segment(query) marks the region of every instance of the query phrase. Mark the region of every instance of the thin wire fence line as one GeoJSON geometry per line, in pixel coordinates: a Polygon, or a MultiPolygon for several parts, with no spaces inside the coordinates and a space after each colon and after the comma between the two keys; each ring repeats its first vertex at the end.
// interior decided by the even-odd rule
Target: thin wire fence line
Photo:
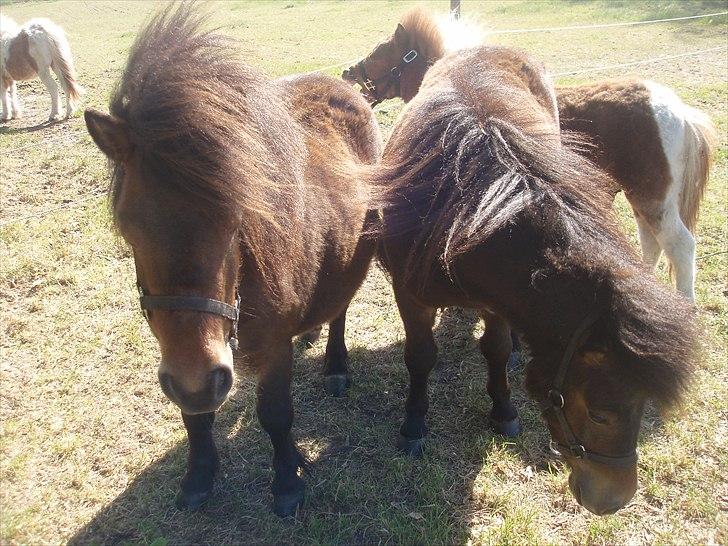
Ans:
{"type": "Polygon", "coordinates": [[[651,58],[635,61],[580,69],[553,73],[551,75],[556,77],[603,71],[610,70],[616,68],[620,68],[661,62],[667,60],[692,56],[696,56],[715,51],[728,50],[728,46],[720,46],[711,48],[685,53],[651,58]]]}
{"type": "Polygon", "coordinates": [[[549,32],[596,29],[620,27],[633,26],[688,20],[728,15],[728,11],[698,15],[668,18],[651,20],[609,23],[555,27],[526,28],[518,29],[509,29],[486,31],[486,35],[518,34],[540,32],[549,32]]]}

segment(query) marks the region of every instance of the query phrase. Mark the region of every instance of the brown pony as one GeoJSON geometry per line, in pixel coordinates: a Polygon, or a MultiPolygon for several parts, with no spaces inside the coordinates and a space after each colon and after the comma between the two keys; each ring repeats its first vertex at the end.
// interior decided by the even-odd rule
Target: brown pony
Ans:
{"type": "Polygon", "coordinates": [[[362,235],[377,218],[368,208],[369,192],[365,166],[376,162],[381,152],[381,138],[370,106],[345,82],[321,75],[306,75],[273,81],[235,58],[233,43],[220,35],[199,30],[206,18],[186,3],[177,9],[171,6],[156,16],[137,38],[110,104],[110,115],[86,110],[86,125],[97,146],[110,158],[114,172],[110,192],[114,223],[133,251],[141,305],[162,352],[158,379],[167,397],[180,407],[189,440],[188,467],[176,502],[180,508],[198,508],[210,495],[219,460],[211,431],[216,411],[225,400],[233,380],[233,349],[239,344],[239,351],[258,369],[257,412],[261,424],[271,438],[274,451],[273,510],[281,516],[293,514],[302,498],[304,483],[297,473],[305,464],[291,436],[293,412],[290,390],[292,367],[292,337],[338,316],[327,352],[328,371],[344,359],[343,318],[348,303],[365,276],[376,244],[362,235]]]}
{"type": "MultiPolygon", "coordinates": [[[[653,270],[663,249],[679,291],[694,302],[695,250],[694,229],[704,188],[707,182],[717,136],[715,129],[707,116],[683,103],[672,90],[651,81],[628,80],[602,82],[585,86],[556,88],[561,129],[587,134],[593,145],[584,147],[583,152],[611,175],[617,183],[611,191],[615,194],[621,189],[632,206],[638,228],[644,260],[653,270]]],[[[362,92],[373,105],[388,98],[400,97],[407,102],[415,96],[428,68],[447,52],[447,35],[442,29],[443,21],[436,21],[427,11],[415,10],[406,15],[391,37],[378,45],[366,58],[343,72],[343,79],[361,85],[362,92]]]]}
{"type": "Polygon", "coordinates": [[[500,47],[481,47],[447,54],[427,71],[417,93],[403,110],[386,145],[379,171],[379,183],[390,195],[384,206],[380,258],[389,272],[406,333],[405,360],[411,378],[399,448],[418,455],[426,435],[427,378],[437,359],[432,327],[437,307],[461,306],[480,310],[487,326],[479,345],[489,368],[487,389],[493,401],[490,419],[498,432],[511,435],[519,431],[517,413],[511,402],[505,367],[511,351],[510,326],[523,333],[533,357],[527,368],[526,386],[530,395],[541,403],[553,444],[573,470],[568,483],[578,502],[597,515],[615,512],[632,498],[637,486],[636,447],[644,405],[650,399],[667,406],[679,400],[695,359],[692,305],[649,275],[616,225],[607,193],[598,189],[611,183],[604,173],[560,142],[557,116],[542,68],[522,52],[500,47]]]}

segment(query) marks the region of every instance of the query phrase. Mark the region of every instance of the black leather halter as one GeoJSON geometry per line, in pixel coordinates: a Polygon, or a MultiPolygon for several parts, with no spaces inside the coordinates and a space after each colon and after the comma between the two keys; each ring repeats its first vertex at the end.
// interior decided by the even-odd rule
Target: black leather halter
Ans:
{"type": "Polygon", "coordinates": [[[228,342],[233,350],[238,350],[238,340],[237,335],[240,311],[241,298],[236,288],[236,302],[234,306],[221,301],[202,297],[188,296],[155,296],[147,295],[143,288],[138,285],[140,306],[145,317],[149,321],[148,311],[156,309],[167,310],[182,310],[202,312],[221,316],[232,321],[231,329],[229,333],[228,342]]]}
{"type": "Polygon", "coordinates": [[[542,413],[552,412],[556,417],[568,444],[561,444],[552,439],[549,447],[558,454],[568,453],[573,457],[586,459],[600,464],[612,466],[630,466],[636,463],[638,456],[636,450],[622,456],[609,456],[600,454],[587,450],[574,434],[566,418],[564,411],[565,400],[562,391],[566,375],[574,354],[586,339],[589,328],[594,325],[601,315],[601,309],[595,308],[587,316],[574,332],[565,351],[551,388],[548,392],[546,400],[541,403],[542,413]]]}
{"type": "Polygon", "coordinates": [[[394,85],[396,85],[396,94],[400,94],[400,87],[402,71],[405,66],[413,62],[419,55],[417,51],[412,49],[402,57],[401,61],[396,66],[392,67],[386,75],[373,80],[368,77],[365,66],[366,59],[361,60],[357,65],[362,77],[362,85],[375,100],[370,106],[375,106],[387,98],[384,94],[394,85]],[[387,84],[380,89],[383,84],[387,84]]]}

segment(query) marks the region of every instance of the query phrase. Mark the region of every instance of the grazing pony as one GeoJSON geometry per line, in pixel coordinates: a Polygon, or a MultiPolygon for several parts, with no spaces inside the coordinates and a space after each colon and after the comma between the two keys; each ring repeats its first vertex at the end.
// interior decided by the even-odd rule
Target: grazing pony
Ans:
{"type": "MultiPolygon", "coordinates": [[[[684,104],[671,89],[650,81],[627,80],[602,82],[585,86],[557,88],[556,92],[562,129],[587,134],[593,145],[584,147],[582,152],[611,175],[617,184],[611,191],[615,194],[621,189],[632,207],[638,228],[644,260],[653,270],[663,249],[678,290],[691,300],[695,301],[695,240],[693,235],[700,203],[708,177],[717,136],[714,126],[705,114],[684,104]]],[[[366,57],[342,73],[344,80],[359,84],[365,97],[373,104],[389,98],[400,97],[407,102],[415,96],[428,68],[452,48],[446,26],[457,24],[445,19],[436,20],[425,11],[416,10],[407,14],[389,39],[381,43],[366,57]]],[[[454,33],[471,44],[479,39],[473,28],[454,33]]]]}
{"type": "Polygon", "coordinates": [[[305,463],[292,438],[292,337],[340,315],[341,343],[328,342],[327,360],[344,359],[343,318],[347,305],[366,275],[376,243],[362,234],[372,232],[378,215],[369,209],[369,174],[381,154],[381,137],[371,109],[362,97],[343,81],[316,74],[273,80],[235,58],[235,43],[217,34],[200,30],[206,18],[188,4],[164,9],[139,33],[110,104],[110,115],[87,109],[85,119],[90,135],[114,166],[110,194],[114,223],[133,251],[140,304],[162,352],[158,375],[162,390],[181,410],[189,441],[188,465],[176,503],[181,508],[198,508],[210,495],[219,461],[211,430],[216,411],[226,398],[233,381],[233,351],[237,348],[258,371],[257,414],[273,445],[273,510],[283,517],[294,513],[303,496],[304,483],[298,473],[305,463]]]}
{"type": "Polygon", "coordinates": [[[83,89],[77,84],[75,71],[69,44],[61,27],[46,19],[32,19],[20,28],[10,17],[0,15],[0,93],[2,97],[2,121],[21,117],[21,110],[17,98],[16,81],[28,80],[39,77],[51,95],[51,111],[49,120],[60,120],[58,87],[51,75],[51,70],[56,73],[66,97],[66,118],[73,114],[83,89]]]}
{"type": "Polygon", "coordinates": [[[432,330],[436,309],[447,305],[478,309],[487,320],[479,346],[488,363],[488,392],[494,403],[489,417],[497,431],[510,436],[519,431],[517,412],[512,404],[505,367],[511,352],[510,325],[523,334],[533,356],[525,374],[528,393],[540,403],[554,445],[571,468],[569,487],[580,504],[596,514],[613,513],[629,501],[637,488],[637,441],[645,402],[652,399],[666,406],[677,402],[688,380],[695,358],[695,333],[692,304],[650,276],[618,228],[610,207],[607,175],[561,142],[553,95],[541,66],[520,51],[501,47],[481,47],[448,53],[428,70],[417,93],[401,112],[383,152],[377,182],[388,195],[383,204],[380,258],[392,279],[395,296],[406,334],[405,359],[411,380],[399,445],[404,452],[419,454],[428,430],[424,421],[428,408],[427,379],[437,359],[432,330]]]}

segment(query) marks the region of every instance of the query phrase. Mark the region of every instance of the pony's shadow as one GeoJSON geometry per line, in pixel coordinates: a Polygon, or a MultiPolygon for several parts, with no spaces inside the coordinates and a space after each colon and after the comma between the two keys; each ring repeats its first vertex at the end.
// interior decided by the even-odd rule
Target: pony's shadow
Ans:
{"type": "Polygon", "coordinates": [[[474,507],[473,485],[494,450],[507,450],[537,472],[547,472],[553,459],[545,448],[549,436],[539,420],[537,407],[525,397],[518,372],[512,373],[513,397],[522,419],[525,433],[515,441],[491,434],[486,424],[490,405],[485,389],[486,368],[473,334],[478,315],[454,308],[444,312],[435,331],[442,362],[431,378],[429,423],[431,432],[424,459],[418,461],[398,454],[394,446],[407,389],[407,375],[402,358],[402,341],[378,349],[352,347],[350,357],[354,384],[345,397],[336,399],[325,395],[321,374],[322,358],[306,358],[306,343],[297,343],[293,396],[296,413],[294,435],[311,459],[306,503],[295,520],[280,520],[270,513],[271,449],[268,437],[259,427],[255,413],[255,386],[250,371],[242,370],[239,387],[219,413],[214,429],[222,466],[213,495],[204,510],[196,513],[179,512],[172,502],[186,464],[187,442],[181,442],[148,467],[116,498],[70,538],[69,544],[151,543],[160,538],[174,544],[282,542],[295,544],[302,541],[359,543],[402,542],[427,543],[432,529],[449,528],[448,543],[466,543],[470,533],[467,515],[474,507]],[[392,521],[392,512],[401,513],[394,529],[383,529],[384,521],[392,521]],[[356,524],[358,531],[351,534],[341,531],[356,524]]]}
{"type": "MultiPolygon", "coordinates": [[[[7,125],[0,126],[0,134],[20,134],[37,132],[62,122],[64,120],[46,120],[37,124],[32,126],[18,127],[11,127],[7,125]]],[[[6,121],[1,123],[7,123],[6,121]]]]}

